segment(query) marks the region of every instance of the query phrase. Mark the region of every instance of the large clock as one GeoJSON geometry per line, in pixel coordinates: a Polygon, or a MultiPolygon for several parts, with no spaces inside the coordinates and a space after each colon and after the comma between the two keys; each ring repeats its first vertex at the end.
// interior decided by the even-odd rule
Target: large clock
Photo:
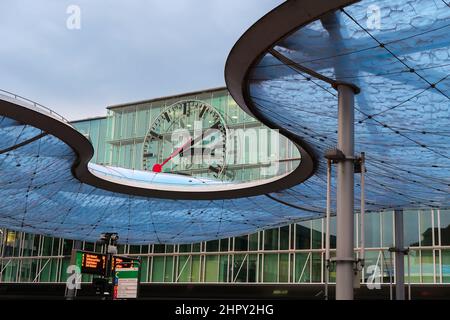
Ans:
{"type": "Polygon", "coordinates": [[[217,179],[226,179],[229,175],[226,170],[227,127],[220,113],[210,105],[198,100],[191,100],[178,102],[164,109],[158,117],[151,124],[143,144],[143,170],[188,175],[196,177],[213,177],[217,179]]]}

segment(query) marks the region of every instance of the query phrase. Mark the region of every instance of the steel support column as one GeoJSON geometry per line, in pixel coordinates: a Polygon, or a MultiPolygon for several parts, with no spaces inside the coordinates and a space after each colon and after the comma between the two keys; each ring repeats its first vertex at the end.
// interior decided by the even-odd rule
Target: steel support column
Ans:
{"type": "Polygon", "coordinates": [[[404,267],[404,256],[405,252],[404,243],[403,213],[403,210],[394,210],[395,232],[395,277],[396,285],[395,296],[396,300],[405,300],[405,290],[404,267]]]}
{"type": "Polygon", "coordinates": [[[343,152],[347,159],[338,162],[337,167],[337,238],[336,263],[336,300],[353,300],[354,268],[354,169],[354,94],[355,96],[354,88],[345,84],[338,84],[337,88],[339,96],[338,117],[338,143],[337,148],[343,152]]]}

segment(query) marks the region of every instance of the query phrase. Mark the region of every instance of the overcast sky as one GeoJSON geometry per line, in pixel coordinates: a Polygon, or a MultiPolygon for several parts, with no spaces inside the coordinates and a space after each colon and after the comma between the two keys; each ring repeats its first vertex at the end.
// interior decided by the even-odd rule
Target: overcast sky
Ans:
{"type": "Polygon", "coordinates": [[[109,105],[216,87],[224,85],[224,64],[229,52],[242,33],[267,12],[282,2],[282,0],[81,0],[77,1],[53,0],[0,0],[0,89],[8,90],[36,101],[47,106],[71,120],[107,114],[105,108],[109,105]],[[75,16],[66,12],[70,5],[76,5],[81,9],[80,29],[67,29],[68,18],[72,28],[77,26],[75,16]]]}

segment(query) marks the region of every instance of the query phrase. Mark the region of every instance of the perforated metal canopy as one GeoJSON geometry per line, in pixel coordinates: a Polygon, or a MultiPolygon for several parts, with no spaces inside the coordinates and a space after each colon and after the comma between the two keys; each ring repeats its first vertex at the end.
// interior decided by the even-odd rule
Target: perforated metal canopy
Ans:
{"type": "MultiPolygon", "coordinates": [[[[227,84],[235,100],[262,121],[291,133],[316,157],[318,168],[314,175],[304,183],[273,196],[288,203],[320,211],[325,210],[326,176],[325,150],[337,145],[337,91],[331,86],[343,82],[359,87],[361,91],[356,97],[355,118],[355,148],[357,152],[365,152],[367,160],[366,197],[368,210],[402,208],[448,207],[450,203],[449,191],[450,181],[450,5],[444,0],[404,0],[322,1],[295,0],[284,3],[261,19],[240,39],[229,56],[226,71],[227,84]]],[[[359,207],[359,183],[356,190],[355,206],[359,207]]]]}

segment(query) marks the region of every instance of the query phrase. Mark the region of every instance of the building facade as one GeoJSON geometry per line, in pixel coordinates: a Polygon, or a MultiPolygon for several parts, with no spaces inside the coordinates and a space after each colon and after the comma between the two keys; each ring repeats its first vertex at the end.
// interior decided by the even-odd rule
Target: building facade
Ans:
{"type": "MultiPolygon", "coordinates": [[[[141,282],[146,283],[323,283],[325,267],[325,226],[323,218],[291,224],[273,229],[263,230],[249,235],[191,244],[168,245],[156,244],[139,246],[133,245],[118,245],[119,253],[142,258],[141,282]]],[[[228,128],[265,128],[262,124],[242,111],[224,88],[108,107],[107,116],[73,122],[74,126],[89,138],[95,148],[94,163],[140,170],[145,169],[145,144],[151,127],[167,108],[181,101],[200,101],[214,108],[220,115],[228,128]]],[[[52,283],[65,282],[67,278],[66,270],[70,263],[70,255],[74,241],[29,234],[3,229],[0,245],[0,283],[52,283]]],[[[404,211],[405,245],[411,248],[405,265],[406,282],[440,284],[450,283],[450,210],[404,211]]],[[[366,261],[362,282],[372,281],[370,277],[375,275],[375,281],[386,283],[395,282],[392,257],[388,249],[394,246],[394,221],[393,212],[367,213],[365,230],[366,248],[366,261]],[[377,266],[369,272],[368,266],[377,266]]],[[[263,163],[252,163],[249,159],[251,151],[245,146],[242,163],[229,165],[223,178],[238,181],[248,181],[261,178],[263,163]]],[[[298,162],[298,151],[291,145],[283,140],[279,157],[286,160],[281,172],[291,170],[298,162]]],[[[82,249],[92,251],[103,252],[105,248],[94,243],[83,242],[82,249]]],[[[335,249],[335,219],[331,218],[331,248],[335,249]]],[[[195,174],[206,175],[218,173],[207,168],[197,168],[195,174]]],[[[359,230],[355,230],[355,251],[358,255],[359,230]]],[[[83,282],[90,282],[93,276],[83,275],[83,282]]],[[[193,170],[184,168],[184,174],[193,174],[193,170]]],[[[332,283],[335,275],[332,267],[331,278],[332,283]]],[[[358,215],[355,215],[355,225],[358,226],[358,215]]]]}
{"type": "MultiPolygon", "coordinates": [[[[237,237],[191,244],[167,245],[119,245],[118,253],[142,258],[141,282],[146,283],[315,283],[324,283],[325,258],[324,219],[317,219],[237,237]]],[[[41,283],[54,282],[65,282],[67,278],[66,269],[69,265],[73,241],[11,231],[3,230],[3,239],[1,243],[0,282],[4,283],[29,282],[41,283]]],[[[410,248],[409,258],[405,258],[405,280],[414,284],[421,283],[441,284],[450,283],[450,211],[435,210],[404,211],[405,229],[405,245],[410,248]]],[[[394,276],[393,263],[389,248],[394,246],[393,212],[367,213],[366,236],[366,262],[363,282],[369,281],[374,269],[369,273],[367,267],[372,265],[378,268],[381,282],[388,283],[395,281],[394,276]]],[[[93,243],[83,242],[82,249],[90,251],[103,252],[104,248],[93,243]]],[[[333,257],[335,245],[335,219],[331,218],[331,244],[333,257]]],[[[359,230],[355,230],[355,252],[359,255],[357,243],[359,236],[359,230]]],[[[91,276],[83,275],[83,281],[90,282],[91,276]]],[[[334,281],[334,273],[332,269],[330,281],[334,281]]]]}

